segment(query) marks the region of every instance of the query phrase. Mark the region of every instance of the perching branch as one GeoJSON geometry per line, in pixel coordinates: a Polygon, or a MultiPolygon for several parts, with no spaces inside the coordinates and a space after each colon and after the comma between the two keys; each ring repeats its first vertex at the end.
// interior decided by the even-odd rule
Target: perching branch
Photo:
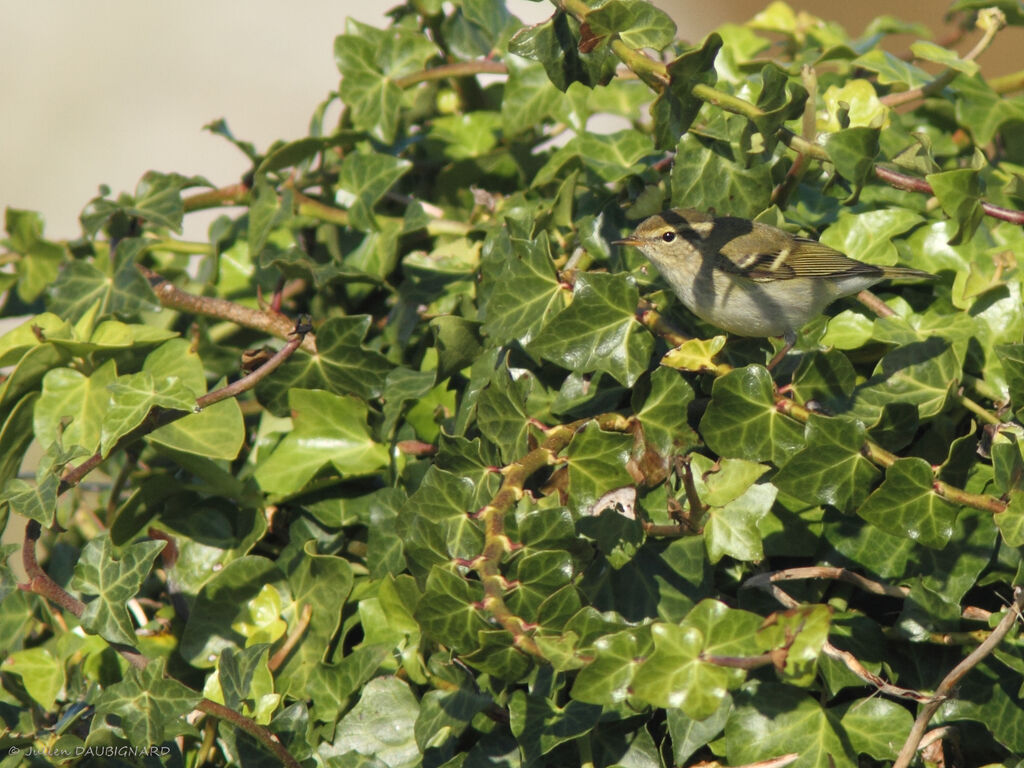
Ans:
{"type": "Polygon", "coordinates": [[[940,683],[931,701],[923,705],[892,768],[907,768],[913,760],[929,722],[943,702],[949,697],[966,674],[994,651],[1019,618],[1024,607],[1024,589],[1016,587],[1014,593],[1014,600],[1007,610],[1005,615],[987,639],[957,665],[940,683]]]}

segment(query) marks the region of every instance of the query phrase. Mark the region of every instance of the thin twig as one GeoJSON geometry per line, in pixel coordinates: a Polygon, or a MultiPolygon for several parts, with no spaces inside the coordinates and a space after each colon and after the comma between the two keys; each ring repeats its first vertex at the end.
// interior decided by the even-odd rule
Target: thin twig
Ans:
{"type": "MultiPolygon", "coordinates": [[[[227,398],[234,397],[250,389],[271,373],[293,354],[302,343],[309,328],[303,327],[296,329],[295,334],[287,344],[261,366],[242,378],[231,384],[197,398],[195,407],[202,409],[227,398]]],[[[122,436],[108,454],[113,451],[122,449],[157,429],[194,412],[161,408],[152,408],[139,426],[122,436]]],[[[104,460],[105,456],[101,449],[62,476],[58,489],[59,496],[75,486],[104,460]]]]}
{"type": "Polygon", "coordinates": [[[1021,616],[1021,611],[1024,606],[1024,589],[1016,587],[1014,591],[1014,600],[997,626],[985,641],[964,659],[942,680],[930,702],[923,705],[892,768],[908,768],[916,753],[930,721],[943,702],[947,699],[966,674],[985,658],[992,653],[1021,616]]]}
{"type": "MultiPolygon", "coordinates": [[[[294,329],[294,322],[285,315],[262,311],[248,307],[220,298],[195,295],[184,291],[162,276],[139,264],[138,269],[150,283],[161,305],[168,308],[231,322],[241,326],[260,331],[281,339],[288,339],[294,329]]],[[[316,354],[317,350],[314,337],[306,336],[303,341],[303,349],[311,354],[316,354]]]]}
{"type": "Polygon", "coordinates": [[[814,566],[793,568],[773,572],[756,574],[743,584],[743,588],[764,588],[764,585],[782,581],[812,579],[828,579],[840,581],[851,584],[869,593],[903,599],[910,593],[909,588],[893,586],[869,579],[855,572],[843,568],[827,566],[814,566]]]}
{"type": "MultiPolygon", "coordinates": [[[[919,87],[910,89],[906,91],[888,94],[878,100],[883,104],[892,108],[939,92],[943,89],[961,72],[957,69],[948,67],[931,81],[919,87]]],[[[983,30],[983,35],[971,50],[962,57],[962,61],[972,61],[988,48],[998,31],[1005,27],[1006,23],[1005,14],[996,7],[983,9],[978,15],[977,26],[983,30]]]]}

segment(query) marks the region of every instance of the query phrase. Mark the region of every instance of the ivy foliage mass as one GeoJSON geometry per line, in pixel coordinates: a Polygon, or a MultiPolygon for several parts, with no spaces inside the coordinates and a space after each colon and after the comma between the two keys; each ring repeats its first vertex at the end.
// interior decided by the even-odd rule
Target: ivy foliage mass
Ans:
{"type": "Polygon", "coordinates": [[[746,24],[727,24],[696,45],[680,41],[668,15],[643,0],[559,0],[549,20],[527,28],[497,0],[413,0],[392,10],[386,29],[350,21],[334,43],[341,85],[312,116],[309,135],[260,150],[233,135],[224,120],[208,126],[252,159],[252,171],[237,185],[151,171],[131,193],[102,192],[83,209],[81,239],[50,241],[37,213],[7,209],[3,314],[31,316],[0,339],[0,520],[10,532],[0,579],[5,766],[32,759],[23,750],[84,764],[98,753],[125,764],[367,766],[679,766],[705,761],[801,766],[1018,763],[1024,751],[1024,645],[1014,624],[1024,531],[1024,314],[1018,254],[1024,253],[1024,76],[987,77],[979,61],[1003,25],[1024,23],[1017,0],[954,2],[961,36],[944,48],[920,25],[883,16],[858,36],[776,1],[746,24]],[[769,372],[776,341],[727,338],[686,312],[636,250],[611,245],[647,216],[676,205],[760,220],[822,241],[865,263],[909,265],[938,275],[934,284],[883,284],[876,294],[841,301],[801,330],[799,345],[769,372]],[[182,238],[184,216],[223,207],[202,243],[182,238]],[[906,54],[885,47],[894,33],[918,39],[906,54]]]}

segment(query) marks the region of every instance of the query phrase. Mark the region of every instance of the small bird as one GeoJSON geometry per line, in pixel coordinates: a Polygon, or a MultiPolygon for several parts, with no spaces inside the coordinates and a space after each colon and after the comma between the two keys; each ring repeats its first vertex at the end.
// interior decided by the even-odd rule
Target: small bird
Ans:
{"type": "Polygon", "coordinates": [[[934,279],[935,275],[911,268],[878,266],[860,262],[814,240],[795,236],[775,227],[737,217],[718,217],[692,209],[671,209],[643,220],[630,236],[614,243],[636,246],[656,267],[686,307],[701,319],[730,333],[751,337],[783,336],[785,345],[768,366],[772,368],[796,342],[796,331],[835,300],[858,292],[889,278],[934,279]]]}

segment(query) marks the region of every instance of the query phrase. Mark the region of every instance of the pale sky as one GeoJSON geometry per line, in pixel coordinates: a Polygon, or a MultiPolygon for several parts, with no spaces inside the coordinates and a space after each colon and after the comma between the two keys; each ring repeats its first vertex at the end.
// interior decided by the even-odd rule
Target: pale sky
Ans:
{"type": "MultiPolygon", "coordinates": [[[[131,190],[147,170],[203,175],[216,185],[232,184],[249,168],[245,157],[226,141],[201,129],[208,122],[224,116],[237,136],[264,148],[274,140],[303,137],[315,106],[338,84],[333,59],[333,40],[348,16],[379,25],[388,3],[345,0],[248,0],[179,0],[169,3],[117,0],[0,2],[0,205],[43,211],[51,239],[78,236],[77,215],[103,182],[115,191],[131,190]]],[[[678,21],[683,37],[698,38],[726,18],[742,22],[763,4],[756,0],[709,3],[703,0],[656,0],[678,21]],[[732,3],[746,4],[746,8],[729,10],[732,3]]],[[[931,23],[940,17],[945,0],[908,0],[895,4],[880,1],[886,11],[931,23]]],[[[551,15],[551,3],[512,0],[509,7],[524,21],[532,24],[551,15]]],[[[860,4],[836,4],[827,0],[807,0],[801,4],[822,16],[851,12],[872,13],[860,4]]],[[[194,221],[186,235],[203,238],[207,221],[194,221]]]]}

